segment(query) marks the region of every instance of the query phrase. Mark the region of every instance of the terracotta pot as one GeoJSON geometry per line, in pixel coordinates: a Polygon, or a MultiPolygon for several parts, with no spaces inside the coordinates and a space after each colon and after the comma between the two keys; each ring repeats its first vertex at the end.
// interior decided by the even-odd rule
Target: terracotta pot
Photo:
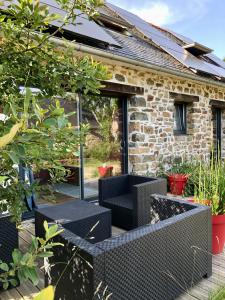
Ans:
{"type": "Polygon", "coordinates": [[[102,166],[98,167],[98,170],[100,177],[108,177],[112,176],[113,166],[107,166],[103,167],[105,166],[102,166]]]}
{"type": "Polygon", "coordinates": [[[213,215],[212,218],[212,254],[219,254],[223,252],[225,241],[225,215],[213,215]]]}
{"type": "Polygon", "coordinates": [[[170,188],[170,192],[175,195],[182,195],[184,193],[185,189],[188,179],[188,175],[180,174],[173,174],[168,177],[168,179],[170,188]]]}
{"type": "Polygon", "coordinates": [[[201,202],[199,202],[199,201],[194,199],[194,198],[186,200],[189,202],[196,203],[209,206],[211,205],[211,201],[209,200],[201,200],[201,202]]]}

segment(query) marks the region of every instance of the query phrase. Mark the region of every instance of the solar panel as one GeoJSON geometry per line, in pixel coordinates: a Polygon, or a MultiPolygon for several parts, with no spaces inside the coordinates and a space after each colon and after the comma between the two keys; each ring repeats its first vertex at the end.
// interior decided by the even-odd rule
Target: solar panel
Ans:
{"type": "MultiPolygon", "coordinates": [[[[63,29],[78,35],[87,37],[88,38],[105,43],[105,44],[115,46],[121,48],[121,45],[109,34],[101,27],[93,21],[89,20],[87,16],[83,13],[82,13],[77,10],[78,13],[80,13],[80,16],[77,16],[76,20],[76,24],[66,24],[63,28],[63,29]]],[[[66,15],[66,11],[60,8],[60,6],[53,0],[41,0],[40,3],[47,5],[50,13],[55,13],[59,15],[64,16],[66,15]]],[[[8,3],[4,2],[1,6],[2,10],[8,7],[11,3],[17,3],[17,1],[16,0],[12,0],[12,2],[8,3]]],[[[57,21],[53,21],[52,20],[51,25],[58,27],[62,25],[63,24],[57,21]]]]}
{"type": "MultiPolygon", "coordinates": [[[[76,13],[80,14],[76,19],[76,24],[67,24],[63,26],[63,29],[78,35],[87,37],[95,40],[103,42],[107,44],[112,45],[117,47],[121,47],[121,45],[107,33],[106,32],[106,31],[93,21],[89,20],[87,16],[83,13],[81,13],[78,9],[76,13]]],[[[42,0],[41,3],[44,4],[48,5],[50,14],[51,13],[55,13],[62,16],[63,17],[65,16],[67,12],[65,10],[61,9],[59,5],[53,0],[42,0]]],[[[53,21],[52,20],[51,25],[58,27],[62,25],[63,24],[58,21],[53,21]]]]}
{"type": "MultiPolygon", "coordinates": [[[[207,57],[215,63],[221,67],[225,69],[225,61],[222,60],[214,54],[212,53],[209,53],[204,55],[206,57],[207,57]]],[[[187,37],[180,34],[174,32],[168,29],[165,29],[179,39],[183,42],[187,44],[190,44],[195,43],[193,40],[187,37]]],[[[220,69],[219,70],[222,74],[223,70],[220,69]]],[[[209,65],[212,67],[214,66],[209,65]]]]}
{"type": "Polygon", "coordinates": [[[154,27],[150,24],[146,22],[139,17],[129,12],[111,4],[107,2],[107,6],[113,10],[123,18],[133,25],[141,32],[147,37],[151,39],[155,44],[159,46],[168,53],[176,59],[187,67],[193,69],[212,75],[219,77],[224,77],[224,72],[219,68],[214,68],[214,66],[206,62],[200,60],[191,54],[186,50],[176,43],[170,39],[160,31],[154,27]]]}
{"type": "Polygon", "coordinates": [[[205,56],[207,57],[217,64],[221,67],[225,69],[225,62],[219,58],[215,55],[211,53],[206,55],[205,56]]]}
{"type": "Polygon", "coordinates": [[[194,43],[194,40],[191,39],[187,37],[182,35],[182,34],[177,33],[167,28],[165,30],[167,31],[173,35],[186,44],[190,44],[194,43]]]}

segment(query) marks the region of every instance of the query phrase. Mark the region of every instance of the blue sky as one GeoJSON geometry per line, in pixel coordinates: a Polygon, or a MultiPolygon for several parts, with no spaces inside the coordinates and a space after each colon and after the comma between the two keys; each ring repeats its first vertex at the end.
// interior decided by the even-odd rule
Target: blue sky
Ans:
{"type": "Polygon", "coordinates": [[[160,26],[165,27],[189,37],[197,42],[201,43],[210,48],[214,49],[214,53],[221,58],[225,58],[225,0],[140,0],[108,0],[113,4],[117,5],[130,11],[138,15],[148,21],[160,26]]]}

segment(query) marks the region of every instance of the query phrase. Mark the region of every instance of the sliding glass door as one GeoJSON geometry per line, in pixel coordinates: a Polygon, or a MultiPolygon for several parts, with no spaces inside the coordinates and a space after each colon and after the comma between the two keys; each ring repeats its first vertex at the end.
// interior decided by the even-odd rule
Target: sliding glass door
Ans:
{"type": "Polygon", "coordinates": [[[62,203],[75,199],[87,199],[85,200],[97,199],[98,195],[98,179],[102,177],[115,176],[127,172],[127,127],[126,118],[127,114],[126,107],[126,99],[115,96],[100,95],[98,96],[74,96],[74,99],[61,100],[66,113],[70,114],[70,121],[75,131],[79,131],[83,123],[88,127],[86,139],[85,143],[79,147],[75,145],[71,152],[71,147],[68,147],[68,153],[59,159],[66,170],[66,173],[63,180],[59,182],[52,182],[51,175],[48,170],[44,169],[39,171],[35,176],[39,181],[41,185],[45,185],[41,194],[37,196],[35,201],[37,206],[50,205],[62,203]],[[51,186],[54,195],[49,194],[48,186],[51,186]]]}
{"type": "Polygon", "coordinates": [[[87,199],[95,199],[98,194],[98,179],[102,177],[114,176],[119,175],[125,172],[127,163],[126,160],[126,150],[127,146],[126,139],[126,100],[119,97],[107,96],[89,96],[82,98],[81,109],[81,122],[88,125],[89,129],[85,144],[83,146],[81,152],[82,178],[81,191],[82,198],[87,199]]]}

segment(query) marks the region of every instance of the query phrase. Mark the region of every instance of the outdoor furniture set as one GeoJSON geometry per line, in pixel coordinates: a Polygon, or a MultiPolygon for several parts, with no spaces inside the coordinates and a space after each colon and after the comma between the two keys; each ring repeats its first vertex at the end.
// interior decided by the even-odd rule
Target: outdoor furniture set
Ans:
{"type": "Polygon", "coordinates": [[[106,295],[112,294],[109,299],[116,300],[170,300],[174,299],[205,276],[210,277],[212,272],[211,241],[211,212],[209,207],[191,203],[166,196],[166,180],[130,175],[99,179],[99,205],[82,201],[75,201],[65,204],[41,209],[36,211],[36,232],[37,236],[43,236],[43,221],[56,222],[65,229],[63,233],[53,239],[62,243],[65,247],[59,247],[54,250],[54,257],[50,259],[51,268],[45,274],[45,283],[55,285],[61,275],[62,276],[57,285],[55,299],[76,300],[106,299],[106,295]],[[117,236],[111,236],[111,215],[112,217],[112,225],[126,229],[128,231],[117,236]]]}

